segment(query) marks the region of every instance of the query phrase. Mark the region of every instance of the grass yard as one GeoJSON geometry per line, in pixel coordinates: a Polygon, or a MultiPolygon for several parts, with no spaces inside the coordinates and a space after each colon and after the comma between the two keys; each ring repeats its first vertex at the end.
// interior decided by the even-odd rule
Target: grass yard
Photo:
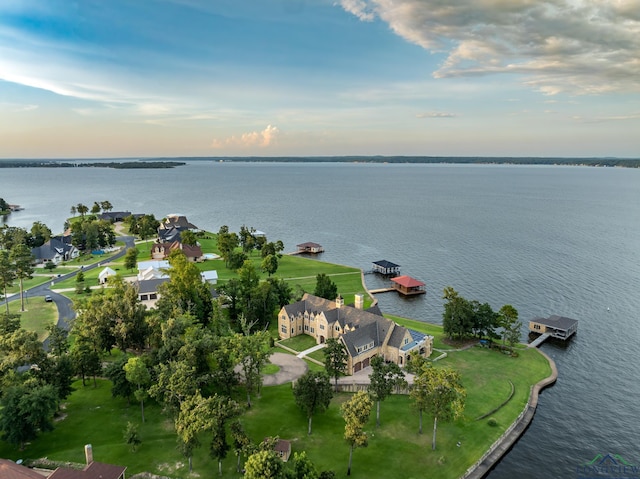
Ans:
{"type": "Polygon", "coordinates": [[[51,302],[45,302],[43,297],[26,298],[24,312],[20,312],[21,304],[19,299],[13,301],[9,303],[9,309],[11,313],[19,314],[22,328],[28,331],[32,331],[37,333],[39,341],[43,341],[48,335],[46,328],[56,323],[58,315],[57,309],[55,303],[51,302]]]}

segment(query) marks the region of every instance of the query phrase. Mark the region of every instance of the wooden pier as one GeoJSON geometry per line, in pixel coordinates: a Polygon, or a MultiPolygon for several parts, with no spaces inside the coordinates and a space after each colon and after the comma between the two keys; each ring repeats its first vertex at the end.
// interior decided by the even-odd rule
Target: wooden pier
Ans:
{"type": "Polygon", "coordinates": [[[385,288],[381,288],[369,290],[369,293],[374,294],[383,293],[395,291],[397,290],[393,287],[387,287],[385,288]]]}

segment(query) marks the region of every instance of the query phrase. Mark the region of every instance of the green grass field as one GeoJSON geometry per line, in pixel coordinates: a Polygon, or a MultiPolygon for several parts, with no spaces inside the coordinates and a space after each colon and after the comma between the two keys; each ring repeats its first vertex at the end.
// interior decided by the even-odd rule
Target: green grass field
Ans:
{"type": "MultiPolygon", "coordinates": [[[[21,304],[19,298],[9,303],[9,309],[11,313],[19,314],[22,328],[28,331],[35,331],[38,335],[39,341],[43,341],[48,335],[46,328],[56,323],[58,314],[55,303],[51,302],[45,302],[43,297],[39,296],[40,297],[26,298],[25,303],[25,312],[20,312],[21,304]]],[[[2,310],[4,313],[4,304],[2,310]]]]}

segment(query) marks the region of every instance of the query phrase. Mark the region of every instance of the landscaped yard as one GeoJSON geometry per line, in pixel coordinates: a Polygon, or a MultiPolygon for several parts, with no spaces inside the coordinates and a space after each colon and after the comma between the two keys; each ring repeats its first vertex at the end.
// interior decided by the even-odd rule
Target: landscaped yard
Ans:
{"type": "MultiPolygon", "coordinates": [[[[21,313],[21,303],[19,299],[14,300],[9,303],[9,309],[11,313],[19,314],[22,328],[28,331],[35,331],[38,335],[39,341],[43,341],[48,335],[46,329],[51,325],[55,324],[57,320],[57,309],[55,303],[51,302],[46,302],[42,296],[28,298],[28,295],[25,301],[25,311],[21,313]]],[[[2,306],[2,312],[6,311],[3,304],[2,306]]]]}

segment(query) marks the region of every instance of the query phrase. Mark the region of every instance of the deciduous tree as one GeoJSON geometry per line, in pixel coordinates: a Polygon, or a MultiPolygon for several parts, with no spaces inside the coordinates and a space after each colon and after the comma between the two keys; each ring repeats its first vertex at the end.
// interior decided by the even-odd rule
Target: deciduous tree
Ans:
{"type": "Polygon", "coordinates": [[[335,390],[337,393],[338,389],[338,378],[346,373],[348,354],[344,344],[339,339],[333,338],[328,338],[326,341],[326,346],[324,350],[325,360],[325,370],[330,377],[334,378],[335,390]]]}
{"type": "Polygon", "coordinates": [[[245,464],[245,470],[244,479],[281,479],[283,476],[283,471],[284,467],[282,461],[273,450],[260,450],[249,456],[245,464]]]}
{"type": "MultiPolygon", "coordinates": [[[[16,274],[14,266],[11,260],[9,251],[5,250],[0,250],[0,288],[2,288],[4,298],[8,297],[7,296],[7,291],[8,287],[12,286],[16,278],[16,274]]],[[[7,300],[6,305],[6,314],[9,315],[9,304],[7,300]]]]}
{"type": "Polygon", "coordinates": [[[124,263],[124,267],[130,271],[136,268],[138,256],[139,252],[138,252],[137,248],[133,247],[128,249],[125,255],[124,263]]]}
{"type": "Polygon", "coordinates": [[[139,403],[140,401],[142,422],[145,423],[144,410],[144,400],[147,395],[146,387],[150,384],[151,377],[148,369],[142,357],[131,357],[124,366],[127,380],[136,386],[134,394],[139,403]]]}
{"type": "Polygon", "coordinates": [[[329,377],[326,373],[317,371],[308,371],[296,381],[293,388],[293,392],[296,404],[306,414],[308,421],[308,435],[312,434],[312,419],[314,414],[325,411],[328,407],[333,396],[333,392],[330,382],[329,377]]]}
{"type": "Polygon", "coordinates": [[[314,292],[314,295],[323,298],[333,301],[337,298],[337,286],[325,273],[321,273],[316,276],[316,284],[314,292]]]}
{"type": "Polygon", "coordinates": [[[376,356],[371,359],[372,372],[369,376],[370,382],[368,389],[372,397],[376,402],[376,426],[380,427],[380,403],[386,399],[396,388],[405,387],[407,384],[402,371],[398,365],[392,362],[386,363],[382,356],[376,356]]]}
{"type": "Polygon", "coordinates": [[[364,432],[364,428],[369,418],[372,406],[372,400],[366,391],[359,391],[353,395],[350,400],[342,404],[341,408],[341,412],[345,422],[345,430],[344,437],[350,447],[349,459],[347,475],[351,474],[352,459],[354,449],[360,447],[366,447],[368,444],[368,434],[364,432]]]}
{"type": "Polygon", "coordinates": [[[410,395],[420,414],[420,428],[418,432],[422,433],[422,412],[427,411],[432,414],[434,421],[432,445],[432,450],[436,449],[437,420],[448,421],[459,417],[463,412],[467,393],[461,383],[461,379],[458,372],[448,368],[430,368],[424,369],[422,373],[414,379],[414,384],[410,395]]]}

